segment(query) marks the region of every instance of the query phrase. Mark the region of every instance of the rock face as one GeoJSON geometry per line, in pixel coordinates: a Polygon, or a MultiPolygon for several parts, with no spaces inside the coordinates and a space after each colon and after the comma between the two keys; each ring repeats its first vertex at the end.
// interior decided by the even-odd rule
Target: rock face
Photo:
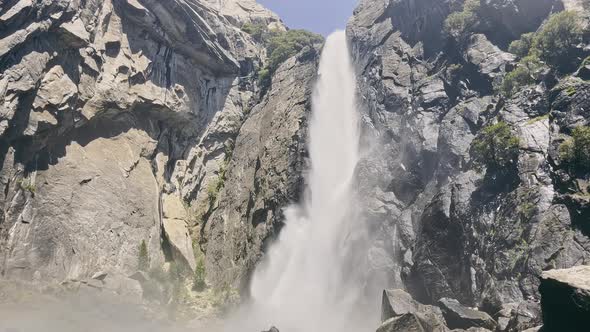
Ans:
{"type": "MultiPolygon", "coordinates": [[[[443,22],[450,13],[461,8],[453,1],[361,0],[347,28],[359,80],[360,105],[362,112],[365,156],[358,168],[358,185],[366,212],[366,221],[372,225],[374,237],[370,253],[372,284],[387,288],[405,288],[419,302],[433,304],[441,298],[453,298],[470,307],[476,307],[497,318],[507,303],[515,308],[539,301],[539,277],[544,270],[586,264],[590,261],[590,239],[586,221],[588,214],[584,175],[570,173],[560,161],[559,146],[575,126],[589,124],[587,82],[567,75],[556,83],[549,80],[524,88],[509,99],[499,95],[494,87],[515,64],[516,57],[506,51],[508,43],[524,32],[535,31],[550,13],[564,8],[561,1],[495,0],[482,1],[482,25],[477,31],[467,32],[460,42],[443,35],[443,22]],[[500,121],[506,123],[519,142],[518,159],[510,169],[500,171],[476,166],[472,143],[485,127],[500,121]]],[[[507,326],[514,313],[509,309],[502,325],[507,326]]],[[[533,319],[526,324],[539,324],[533,319]]]]}
{"type": "Polygon", "coordinates": [[[307,116],[311,108],[310,98],[319,58],[318,50],[310,49],[287,61],[279,68],[273,78],[273,85],[263,100],[250,111],[249,117],[244,123],[236,140],[231,162],[229,162],[224,189],[220,193],[212,213],[203,229],[203,239],[207,254],[207,267],[217,284],[230,283],[237,276],[242,286],[248,286],[248,279],[269,239],[277,235],[283,220],[282,209],[298,199],[303,187],[303,175],[302,170],[306,168],[306,158],[307,116]]]}
{"type": "Polygon", "coordinates": [[[280,222],[280,208],[296,197],[300,181],[309,89],[316,71],[317,50],[308,50],[282,66],[275,76],[276,87],[262,98],[255,71],[267,60],[265,48],[239,29],[246,23],[264,24],[275,29],[285,29],[278,17],[251,0],[176,0],[165,2],[150,0],[95,1],[20,1],[0,3],[0,186],[0,274],[6,278],[55,282],[71,279],[84,280],[99,272],[112,276],[128,276],[137,272],[140,243],[146,242],[150,268],[159,268],[173,261],[194,272],[196,248],[207,252],[207,274],[215,285],[242,280],[255,263],[267,238],[273,235],[280,222]]]}
{"type": "MultiPolygon", "coordinates": [[[[192,272],[197,265],[196,255],[205,254],[207,283],[222,289],[246,286],[257,261],[283,225],[282,208],[299,199],[306,162],[307,121],[320,48],[307,48],[278,67],[267,90],[257,85],[257,70],[266,63],[266,50],[240,29],[245,24],[260,24],[280,30],[285,28],[278,17],[251,0],[19,0],[0,3],[0,274],[3,278],[66,283],[82,287],[135,290],[151,276],[138,270],[141,243],[146,243],[150,268],[159,268],[174,261],[192,272]]],[[[558,150],[576,127],[590,124],[590,88],[587,63],[570,75],[555,76],[545,71],[543,79],[507,98],[497,93],[497,85],[516,64],[516,56],[507,52],[507,44],[525,32],[536,31],[550,13],[564,8],[582,10],[577,0],[481,0],[483,24],[457,41],[446,36],[442,27],[449,14],[461,8],[462,0],[361,0],[347,28],[359,83],[363,155],[357,169],[356,186],[364,210],[363,221],[371,226],[366,292],[374,299],[391,286],[408,291],[385,291],[381,331],[446,331],[440,309],[432,305],[442,298],[441,306],[449,327],[473,330],[475,325],[501,331],[519,330],[538,327],[538,299],[543,294],[546,312],[568,308],[581,315],[585,308],[566,301],[564,293],[585,302],[586,289],[561,272],[547,272],[539,282],[542,271],[590,263],[590,207],[588,175],[569,170],[558,150]],[[486,126],[504,121],[519,142],[516,162],[502,169],[477,165],[472,145],[486,126]]],[[[548,328],[560,317],[545,315],[548,328]]],[[[589,50],[587,39],[580,47],[581,53],[589,50]]],[[[577,315],[570,323],[584,321],[577,315]]]]}
{"type": "Polygon", "coordinates": [[[544,271],[541,278],[540,292],[542,297],[541,301],[543,312],[543,331],[581,331],[588,328],[590,321],[590,266],[581,266],[568,269],[544,271]]]}

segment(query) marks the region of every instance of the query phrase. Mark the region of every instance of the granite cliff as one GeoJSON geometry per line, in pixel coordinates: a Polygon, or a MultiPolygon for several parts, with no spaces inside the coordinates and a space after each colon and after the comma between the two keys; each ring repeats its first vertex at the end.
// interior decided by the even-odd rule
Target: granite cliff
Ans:
{"type": "MultiPolygon", "coordinates": [[[[308,163],[306,147],[307,125],[321,45],[307,45],[272,69],[268,82],[258,77],[269,61],[263,33],[287,29],[276,15],[250,0],[69,0],[5,0],[0,5],[0,275],[3,280],[105,289],[143,299],[154,297],[163,302],[179,301],[174,287],[156,286],[164,274],[177,276],[190,289],[193,277],[209,294],[188,296],[207,303],[233,302],[239,293],[247,298],[251,273],[284,224],[283,208],[300,199],[308,163]]],[[[590,264],[590,193],[587,167],[572,161],[590,154],[572,146],[590,123],[590,50],[588,2],[579,0],[361,0],[348,24],[347,32],[358,81],[358,101],[362,122],[362,156],[355,178],[362,218],[372,229],[366,276],[367,299],[380,299],[383,289],[398,288],[383,294],[385,331],[404,331],[418,325],[423,331],[444,331],[449,328],[521,331],[542,325],[540,295],[560,298],[549,278],[565,279],[542,271],[590,264]],[[579,31],[561,56],[534,52],[529,44],[523,54],[518,47],[552,27],[552,16],[572,12],[579,31]],[[526,68],[525,84],[507,85],[526,68]]]]}

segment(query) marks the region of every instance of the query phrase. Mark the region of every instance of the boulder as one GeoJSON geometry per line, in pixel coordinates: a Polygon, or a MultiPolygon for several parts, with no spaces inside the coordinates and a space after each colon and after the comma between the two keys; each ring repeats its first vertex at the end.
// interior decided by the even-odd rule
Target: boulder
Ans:
{"type": "Polygon", "coordinates": [[[194,271],[196,266],[192,245],[192,241],[185,221],[177,219],[163,219],[163,227],[164,235],[168,241],[175,261],[188,265],[186,267],[190,268],[190,271],[194,271]]]}
{"type": "Polygon", "coordinates": [[[138,281],[141,283],[151,280],[148,274],[146,272],[142,271],[138,271],[129,276],[130,279],[138,281]]]}
{"type": "Polygon", "coordinates": [[[542,323],[541,318],[541,308],[539,303],[534,301],[524,301],[526,302],[519,303],[517,307],[513,309],[511,313],[509,322],[506,329],[508,331],[521,331],[538,326],[542,323]]]}
{"type": "Polygon", "coordinates": [[[424,305],[414,300],[411,295],[400,289],[396,289],[394,290],[386,290],[383,292],[382,305],[382,314],[381,318],[383,322],[395,317],[399,317],[408,314],[413,314],[420,319],[422,326],[427,331],[444,331],[446,328],[441,310],[437,307],[428,305],[424,305]]]}
{"type": "Polygon", "coordinates": [[[272,326],[268,331],[261,331],[264,332],[279,332],[279,331],[276,327],[272,326]]]}
{"type": "Polygon", "coordinates": [[[419,318],[413,314],[409,313],[403,315],[399,317],[392,318],[384,322],[377,330],[377,332],[427,332],[422,325],[419,318]]]}
{"type": "Polygon", "coordinates": [[[544,331],[582,331],[587,330],[590,326],[590,266],[578,266],[570,269],[561,269],[546,271],[542,273],[539,290],[541,294],[541,303],[544,327],[544,331]]]}
{"type": "Polygon", "coordinates": [[[443,298],[438,301],[439,306],[442,310],[442,312],[448,326],[453,329],[468,329],[472,327],[479,327],[491,330],[495,330],[497,323],[487,313],[483,312],[463,306],[456,300],[447,298],[443,298]]]}
{"type": "Polygon", "coordinates": [[[108,273],[107,273],[103,271],[98,271],[92,275],[91,279],[102,281],[108,276],[108,273]]]}
{"type": "Polygon", "coordinates": [[[505,72],[506,66],[515,60],[515,56],[509,53],[503,51],[489,41],[485,35],[481,34],[477,34],[472,36],[465,56],[465,60],[477,67],[480,73],[487,76],[492,79],[505,72]]]}

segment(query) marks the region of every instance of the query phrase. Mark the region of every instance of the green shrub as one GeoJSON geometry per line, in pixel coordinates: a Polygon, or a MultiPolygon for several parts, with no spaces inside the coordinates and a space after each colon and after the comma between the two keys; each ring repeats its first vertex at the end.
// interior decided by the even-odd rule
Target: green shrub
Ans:
{"type": "Polygon", "coordinates": [[[32,180],[33,179],[29,179],[25,178],[26,179],[19,180],[17,183],[18,185],[22,190],[30,192],[31,194],[35,194],[36,190],[36,187],[32,180]]]}
{"type": "Polygon", "coordinates": [[[560,145],[560,156],[566,164],[567,164],[572,168],[577,170],[586,171],[590,170],[590,126],[582,126],[574,129],[571,140],[570,138],[560,145]]]}
{"type": "Polygon", "coordinates": [[[270,33],[268,27],[264,24],[260,24],[246,23],[242,26],[241,30],[251,35],[254,39],[255,40],[259,42],[263,42],[268,35],[270,33]]]}
{"type": "Polygon", "coordinates": [[[272,79],[272,76],[270,70],[267,65],[264,67],[259,69],[257,73],[258,83],[263,87],[269,87],[272,79]]]}
{"type": "Polygon", "coordinates": [[[216,180],[210,182],[207,188],[207,196],[210,204],[214,204],[217,199],[217,197],[221,189],[224,185],[224,181],[220,175],[216,180]]]}
{"type": "Polygon", "coordinates": [[[500,87],[500,91],[504,96],[509,97],[518,91],[524,86],[536,83],[539,77],[540,72],[543,67],[543,65],[536,56],[531,55],[521,59],[521,60],[513,71],[505,75],[505,76],[500,87]]]}
{"type": "Polygon", "coordinates": [[[542,60],[552,67],[562,72],[566,72],[575,69],[579,62],[575,55],[576,51],[576,45],[581,41],[583,32],[581,26],[578,14],[572,11],[564,11],[559,13],[552,15],[540,31],[536,33],[533,39],[531,52],[534,52],[542,60]]]}
{"type": "Polygon", "coordinates": [[[138,262],[138,270],[146,272],[149,270],[150,261],[146,243],[143,239],[139,247],[138,262]]]}
{"type": "Polygon", "coordinates": [[[199,291],[205,290],[207,286],[206,283],[206,273],[204,260],[201,256],[197,261],[193,280],[193,289],[199,291]]]}
{"type": "Polygon", "coordinates": [[[444,23],[444,28],[445,32],[454,38],[459,39],[475,29],[480,20],[478,13],[480,6],[480,0],[466,0],[462,11],[451,13],[446,19],[444,23]]]}
{"type": "Polygon", "coordinates": [[[304,30],[290,30],[285,32],[275,33],[269,40],[267,48],[268,62],[268,68],[272,74],[284,61],[295,55],[305,47],[308,46],[313,47],[313,45],[324,42],[323,36],[304,30]]]}
{"type": "Polygon", "coordinates": [[[269,30],[265,26],[253,24],[245,24],[242,28],[242,30],[252,35],[254,39],[262,43],[266,46],[268,61],[266,65],[258,70],[258,80],[260,85],[265,89],[269,87],[271,83],[272,75],[284,61],[295,55],[304,48],[308,46],[312,47],[316,44],[324,42],[323,36],[304,30],[297,30],[299,29],[285,31],[275,30],[269,30]]]}
{"type": "Polygon", "coordinates": [[[526,33],[521,36],[521,38],[512,42],[509,46],[509,52],[514,54],[521,58],[527,57],[530,51],[532,46],[535,33],[526,33]]]}
{"type": "Polygon", "coordinates": [[[499,122],[496,124],[485,127],[472,143],[472,147],[474,155],[475,162],[480,165],[485,165],[493,169],[500,169],[514,165],[518,159],[519,151],[519,139],[512,134],[510,126],[504,122],[499,122]]]}

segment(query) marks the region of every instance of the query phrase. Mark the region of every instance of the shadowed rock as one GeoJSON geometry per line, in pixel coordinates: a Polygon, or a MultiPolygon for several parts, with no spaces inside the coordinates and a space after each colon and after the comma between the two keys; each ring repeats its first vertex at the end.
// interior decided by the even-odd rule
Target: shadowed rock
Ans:
{"type": "Polygon", "coordinates": [[[442,310],[443,315],[449,327],[456,329],[467,329],[473,327],[478,327],[495,330],[496,326],[496,322],[487,313],[462,306],[458,301],[453,299],[444,298],[438,301],[438,304],[442,310]]]}
{"type": "Polygon", "coordinates": [[[408,313],[402,316],[390,319],[383,323],[377,330],[377,332],[427,332],[421,324],[419,319],[416,315],[408,313]]]}
{"type": "Polygon", "coordinates": [[[553,270],[544,272],[541,277],[541,284],[539,289],[542,297],[541,304],[543,311],[543,315],[544,331],[550,332],[555,331],[586,331],[590,326],[590,266],[580,266],[569,269],[553,270]]]}

